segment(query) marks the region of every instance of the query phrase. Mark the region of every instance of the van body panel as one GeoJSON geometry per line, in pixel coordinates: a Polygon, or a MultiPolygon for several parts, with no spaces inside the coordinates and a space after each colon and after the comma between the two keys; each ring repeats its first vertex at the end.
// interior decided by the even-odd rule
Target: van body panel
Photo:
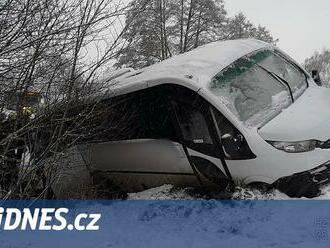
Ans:
{"type": "Polygon", "coordinates": [[[152,172],[155,174],[193,174],[193,173],[181,144],[175,142],[158,140],[134,140],[130,141],[112,142],[91,145],[91,168],[98,171],[121,172],[130,172],[134,171],[138,173],[152,172]]]}
{"type": "Polygon", "coordinates": [[[293,104],[260,129],[259,132],[262,137],[266,140],[277,141],[301,141],[314,139],[322,141],[327,141],[330,137],[330,89],[314,86],[316,87],[309,87],[303,95],[293,104]]]}
{"type": "Polygon", "coordinates": [[[246,183],[251,183],[250,178],[257,177],[261,180],[261,178],[266,178],[260,182],[273,183],[283,177],[310,170],[325,163],[330,160],[330,150],[326,149],[316,149],[310,152],[298,153],[288,153],[275,148],[264,140],[258,133],[257,129],[254,129],[245,137],[250,146],[252,151],[257,155],[257,158],[253,160],[245,160],[237,161],[229,160],[227,161],[228,167],[235,181],[237,180],[246,183]]]}
{"type": "Polygon", "coordinates": [[[215,187],[215,184],[203,175],[202,170],[197,178],[194,169],[188,158],[190,156],[196,156],[209,161],[218,167],[221,167],[221,161],[189,149],[189,155],[185,153],[183,146],[179,143],[159,140],[130,140],[132,141],[111,142],[99,144],[90,144],[90,163],[89,168],[92,174],[96,174],[98,178],[102,178],[106,179],[124,191],[132,192],[158,186],[165,184],[170,184],[183,187],[200,187],[201,185],[209,187],[215,187]]]}

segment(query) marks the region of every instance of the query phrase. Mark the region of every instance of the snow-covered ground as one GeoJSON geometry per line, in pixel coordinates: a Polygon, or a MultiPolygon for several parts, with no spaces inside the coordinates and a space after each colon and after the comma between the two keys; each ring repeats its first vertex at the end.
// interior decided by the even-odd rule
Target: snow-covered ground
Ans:
{"type": "MultiPolygon", "coordinates": [[[[190,248],[247,247],[296,248],[329,247],[330,236],[329,207],[328,201],[232,201],[200,200],[190,201],[197,198],[186,190],[178,190],[169,185],[165,185],[160,187],[128,195],[132,201],[80,202],[74,208],[73,217],[78,213],[102,213],[99,232],[86,232],[68,231],[58,232],[24,231],[4,232],[0,229],[0,248],[44,248],[72,247],[89,248],[109,248],[113,247],[120,248],[133,247],[137,248],[170,247],[190,248]],[[143,199],[153,200],[161,198],[162,201],[133,201],[143,199]],[[183,201],[171,201],[174,199],[182,199],[183,201]]],[[[237,187],[234,197],[241,199],[289,199],[277,191],[264,195],[257,191],[253,191],[237,187]]],[[[328,188],[320,199],[330,196],[328,188]]]]}
{"type": "MultiPolygon", "coordinates": [[[[132,193],[128,194],[128,200],[196,200],[205,198],[201,194],[193,193],[189,190],[185,189],[176,189],[171,185],[163,185],[163,186],[151,189],[136,193],[132,193]]],[[[240,187],[236,187],[231,199],[240,200],[290,200],[290,199],[294,200],[296,198],[291,198],[277,190],[274,190],[270,192],[264,193],[258,190],[254,190],[247,188],[240,187]]],[[[322,189],[322,194],[318,197],[314,198],[313,200],[330,200],[330,186],[329,186],[322,189]]],[[[299,199],[306,200],[306,198],[301,198],[299,199]]]]}

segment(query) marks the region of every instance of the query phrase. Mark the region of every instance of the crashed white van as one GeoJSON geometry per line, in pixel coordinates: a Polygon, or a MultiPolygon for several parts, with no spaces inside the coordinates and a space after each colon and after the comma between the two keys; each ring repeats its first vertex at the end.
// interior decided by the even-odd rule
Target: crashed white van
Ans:
{"type": "Polygon", "coordinates": [[[131,131],[116,140],[104,140],[83,145],[82,154],[92,174],[107,177],[115,184],[128,191],[148,188],[166,184],[185,186],[204,185],[217,185],[224,187],[230,182],[247,184],[261,184],[275,187],[291,196],[302,196],[311,197],[319,193],[319,187],[329,183],[330,167],[330,90],[318,86],[307,72],[283,52],[272,45],[253,39],[245,39],[212,43],[138,71],[128,71],[115,78],[111,76],[111,81],[115,83],[103,101],[117,98],[130,97],[131,101],[122,113],[131,116],[130,127],[131,131]],[[90,153],[86,159],[86,145],[90,153]]]}

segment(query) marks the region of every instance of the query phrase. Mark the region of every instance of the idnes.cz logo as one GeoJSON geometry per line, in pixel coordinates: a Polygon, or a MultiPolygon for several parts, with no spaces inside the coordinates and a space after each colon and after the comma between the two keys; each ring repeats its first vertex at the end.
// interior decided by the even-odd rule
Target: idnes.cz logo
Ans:
{"type": "Polygon", "coordinates": [[[38,208],[32,209],[26,208],[22,209],[12,208],[5,208],[0,207],[0,229],[8,231],[13,230],[30,230],[53,231],[75,230],[80,231],[95,231],[99,230],[98,222],[101,218],[101,214],[95,214],[80,213],[75,216],[71,222],[68,221],[69,209],[65,208],[38,208]]]}

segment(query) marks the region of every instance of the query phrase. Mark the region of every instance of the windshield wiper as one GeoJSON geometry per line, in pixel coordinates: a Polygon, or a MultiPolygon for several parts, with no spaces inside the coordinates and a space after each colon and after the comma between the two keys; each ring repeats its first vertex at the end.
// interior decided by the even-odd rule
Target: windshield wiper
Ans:
{"type": "Polygon", "coordinates": [[[286,85],[288,87],[292,101],[293,102],[294,102],[294,98],[293,95],[292,90],[288,82],[289,81],[287,81],[282,77],[271,71],[270,71],[264,67],[257,63],[255,63],[256,65],[266,72],[271,76],[278,81],[280,81],[286,85]]]}

